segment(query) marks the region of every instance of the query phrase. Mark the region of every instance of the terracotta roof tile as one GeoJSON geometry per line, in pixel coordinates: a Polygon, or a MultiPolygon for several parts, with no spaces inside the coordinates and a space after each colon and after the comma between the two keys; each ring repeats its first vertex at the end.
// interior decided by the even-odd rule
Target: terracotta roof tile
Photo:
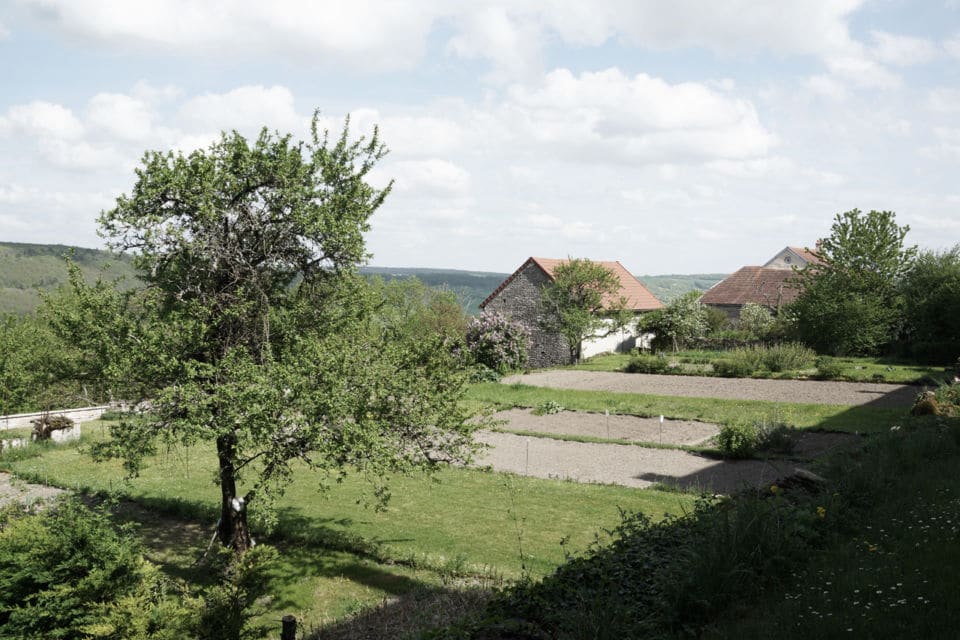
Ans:
{"type": "Polygon", "coordinates": [[[816,264],[821,261],[807,248],[796,247],[787,247],[800,256],[809,263],[816,264]]]}
{"type": "Polygon", "coordinates": [[[780,304],[786,304],[795,300],[799,293],[799,289],[788,281],[796,275],[792,270],[768,268],[756,266],[745,266],[712,287],[701,298],[702,304],[721,305],[742,305],[750,302],[776,308],[780,304]]]}
{"type": "MultiPolygon", "coordinates": [[[[638,280],[618,261],[594,261],[604,266],[614,273],[619,279],[622,287],[616,295],[625,297],[627,301],[627,308],[634,311],[646,311],[662,308],[663,304],[638,280]]],[[[516,278],[530,263],[535,263],[549,278],[554,279],[554,269],[559,265],[567,262],[567,259],[558,259],[531,257],[526,261],[479,305],[482,309],[516,278]]]]}

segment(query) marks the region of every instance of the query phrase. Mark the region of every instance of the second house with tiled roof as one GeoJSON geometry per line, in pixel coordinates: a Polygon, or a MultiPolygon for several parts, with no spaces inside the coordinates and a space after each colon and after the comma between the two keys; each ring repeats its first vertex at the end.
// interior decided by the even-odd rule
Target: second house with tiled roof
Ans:
{"type": "MultiPolygon", "coordinates": [[[[542,315],[544,311],[540,303],[542,288],[553,285],[555,268],[568,260],[530,257],[496,289],[480,306],[484,310],[498,312],[525,325],[531,333],[531,342],[528,354],[528,365],[534,368],[570,364],[570,349],[565,338],[559,334],[545,330],[542,326],[542,315]]],[[[664,305],[618,261],[600,261],[620,282],[621,288],[616,294],[626,299],[626,308],[638,314],[660,308],[664,305]]],[[[631,327],[607,336],[585,340],[580,348],[583,357],[609,351],[623,351],[634,347],[637,341],[631,327]]]]}
{"type": "Polygon", "coordinates": [[[755,303],[766,307],[776,314],[785,305],[795,301],[800,291],[795,281],[795,270],[803,269],[809,264],[818,262],[817,257],[808,249],[796,247],[785,247],[766,263],[761,266],[745,266],[712,287],[701,297],[701,303],[722,310],[733,320],[739,319],[741,309],[748,303],[755,303]]]}

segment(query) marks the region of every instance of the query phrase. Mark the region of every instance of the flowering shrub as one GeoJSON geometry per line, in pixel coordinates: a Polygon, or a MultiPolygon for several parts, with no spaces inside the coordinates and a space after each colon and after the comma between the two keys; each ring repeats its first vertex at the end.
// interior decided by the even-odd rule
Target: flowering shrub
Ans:
{"type": "Polygon", "coordinates": [[[502,373],[523,367],[526,362],[530,335],[528,329],[520,323],[512,321],[499,313],[483,311],[481,315],[470,320],[467,327],[466,338],[467,347],[475,362],[502,373]]]}

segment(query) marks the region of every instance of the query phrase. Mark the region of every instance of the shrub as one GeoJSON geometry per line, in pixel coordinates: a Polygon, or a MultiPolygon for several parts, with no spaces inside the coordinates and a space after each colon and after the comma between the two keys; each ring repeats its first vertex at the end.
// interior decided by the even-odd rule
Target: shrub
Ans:
{"type": "Polygon", "coordinates": [[[170,638],[183,637],[183,628],[188,622],[186,610],[164,596],[170,584],[155,567],[144,559],[140,546],[128,531],[114,528],[104,514],[91,511],[76,500],[64,500],[53,508],[37,514],[7,512],[0,520],[0,637],[49,638],[72,638],[89,637],[121,639],[170,638]]]}
{"type": "Polygon", "coordinates": [[[814,375],[817,379],[826,380],[834,380],[842,378],[842,366],[835,360],[828,356],[820,356],[815,360],[816,372],[814,375]]]}
{"type": "Polygon", "coordinates": [[[718,376],[736,378],[750,376],[756,369],[748,362],[742,359],[730,358],[716,360],[712,364],[714,373],[718,376]]]}
{"type": "Polygon", "coordinates": [[[486,382],[497,382],[501,379],[501,374],[487,366],[483,364],[477,364],[472,369],[470,377],[470,381],[475,383],[486,382]]]}
{"type": "Polygon", "coordinates": [[[776,321],[767,307],[754,303],[746,303],[741,310],[740,314],[739,323],[740,329],[747,332],[757,338],[765,338],[774,325],[776,321]]]}
{"type": "Polygon", "coordinates": [[[631,358],[624,370],[629,373],[664,373],[669,367],[669,362],[667,358],[661,356],[647,355],[639,355],[631,358]]]}
{"type": "Polygon", "coordinates": [[[543,403],[542,403],[535,408],[532,413],[537,416],[558,414],[565,411],[565,407],[553,400],[549,400],[543,403]]]}
{"type": "Polygon", "coordinates": [[[754,424],[744,423],[739,423],[723,426],[717,436],[718,447],[724,456],[732,458],[747,458],[752,456],[756,451],[759,445],[759,432],[754,424]]]}
{"type": "Polygon", "coordinates": [[[521,368],[526,364],[529,341],[529,331],[524,325],[510,320],[498,313],[484,311],[480,316],[472,318],[468,324],[466,335],[466,345],[475,363],[484,365],[502,374],[512,370],[521,368]]]}
{"type": "Polygon", "coordinates": [[[794,342],[788,342],[761,348],[761,357],[763,366],[772,372],[778,372],[792,370],[798,370],[808,368],[814,364],[816,356],[814,351],[800,343],[794,342]]]}

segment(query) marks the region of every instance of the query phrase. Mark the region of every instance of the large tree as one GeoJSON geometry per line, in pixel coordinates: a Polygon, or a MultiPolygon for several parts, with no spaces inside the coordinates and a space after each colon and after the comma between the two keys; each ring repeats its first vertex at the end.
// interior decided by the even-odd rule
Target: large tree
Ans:
{"type": "Polygon", "coordinates": [[[570,258],[553,269],[553,282],[541,290],[541,326],[547,330],[559,332],[567,341],[572,362],[580,362],[583,340],[593,337],[603,337],[622,329],[629,317],[629,313],[626,309],[627,300],[622,296],[618,295],[622,285],[618,277],[605,265],[586,259],[570,258]]]}
{"type": "Polygon", "coordinates": [[[903,278],[901,289],[904,300],[905,339],[913,356],[943,364],[953,364],[960,355],[960,245],[956,245],[952,249],[940,252],[924,251],[920,253],[913,267],[903,278]]]}
{"type": "Polygon", "coordinates": [[[279,494],[297,468],[310,467],[338,476],[353,468],[372,478],[377,496],[386,496],[385,478],[392,472],[440,465],[470,455],[472,427],[459,402],[465,383],[441,337],[413,336],[391,330],[376,313],[381,300],[355,269],[366,257],[363,236],[370,218],[391,189],[371,187],[366,178],[385,151],[376,134],[352,142],[346,125],[337,139],[318,133],[314,117],[311,142],[303,143],[264,130],[252,144],[233,131],[208,148],[190,154],[147,152],[132,191],[100,216],[101,232],[113,249],[130,254],[147,290],[125,294],[103,283],[88,287],[76,276],[72,301],[59,316],[60,329],[99,354],[97,375],[106,376],[128,399],[147,398],[149,409],[111,429],[111,440],[94,451],[102,457],[119,457],[134,474],[160,442],[188,445],[209,441],[215,446],[221,501],[218,540],[241,553],[251,546],[246,509],[279,494]]]}
{"type": "Polygon", "coordinates": [[[912,266],[917,248],[905,246],[905,238],[910,226],[897,226],[893,211],[872,211],[865,214],[855,209],[835,216],[830,235],[821,241],[813,252],[817,259],[798,273],[797,279],[802,291],[790,308],[800,339],[819,351],[837,354],[874,354],[895,338],[900,324],[902,302],[899,292],[899,283],[912,266]]]}

